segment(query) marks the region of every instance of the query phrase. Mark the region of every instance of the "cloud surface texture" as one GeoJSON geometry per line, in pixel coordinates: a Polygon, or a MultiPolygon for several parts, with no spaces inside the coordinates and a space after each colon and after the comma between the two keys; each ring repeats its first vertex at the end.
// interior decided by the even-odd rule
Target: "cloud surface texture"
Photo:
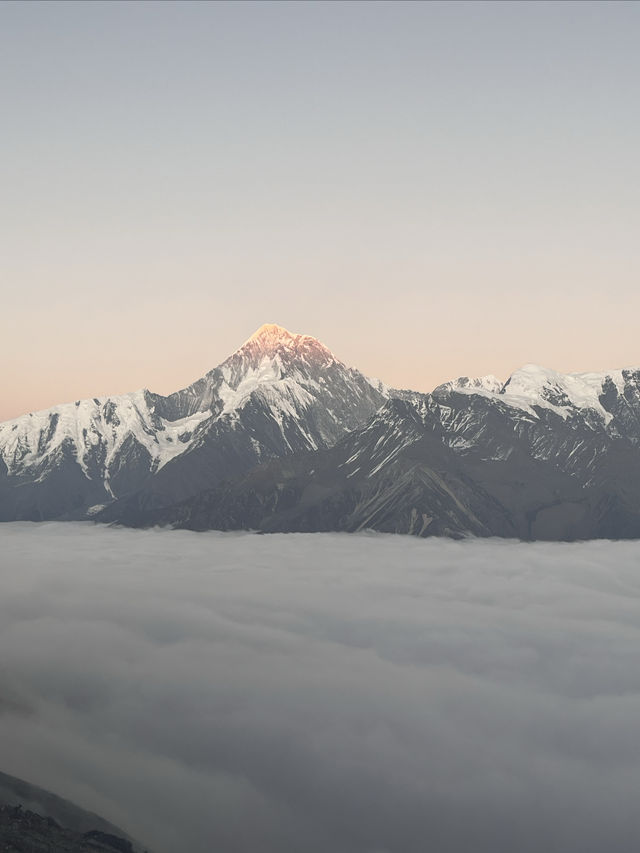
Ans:
{"type": "Polygon", "coordinates": [[[492,540],[459,542],[378,535],[303,534],[267,535],[118,530],[84,524],[0,525],[0,769],[49,789],[105,816],[159,853],[538,853],[637,852],[640,844],[640,543],[530,544],[492,540]]]}

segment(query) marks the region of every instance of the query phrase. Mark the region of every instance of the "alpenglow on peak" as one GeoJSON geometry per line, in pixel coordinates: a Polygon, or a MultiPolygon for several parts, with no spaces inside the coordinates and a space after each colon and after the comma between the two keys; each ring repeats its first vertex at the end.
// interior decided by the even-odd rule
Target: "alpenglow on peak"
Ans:
{"type": "Polygon", "coordinates": [[[253,360],[257,357],[272,357],[278,354],[293,356],[297,354],[314,355],[323,359],[333,359],[334,357],[330,350],[313,336],[291,333],[285,328],[276,324],[264,324],[249,338],[231,358],[239,354],[247,356],[253,360]]]}
{"type": "Polygon", "coordinates": [[[293,334],[283,327],[276,324],[267,323],[259,327],[248,339],[245,343],[255,342],[265,346],[290,342],[301,336],[293,334]]]}

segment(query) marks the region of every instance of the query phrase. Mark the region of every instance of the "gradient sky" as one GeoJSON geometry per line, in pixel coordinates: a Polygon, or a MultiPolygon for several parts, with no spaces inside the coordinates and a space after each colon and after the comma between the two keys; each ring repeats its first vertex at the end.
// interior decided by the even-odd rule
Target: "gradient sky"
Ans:
{"type": "Polygon", "coordinates": [[[0,3],[0,100],[2,123],[0,262],[2,309],[0,419],[82,397],[126,392],[144,386],[163,393],[184,386],[223,360],[265,321],[316,336],[345,361],[393,385],[427,390],[451,376],[494,373],[502,377],[529,361],[565,370],[594,370],[640,363],[637,329],[640,312],[640,113],[638,109],[640,3],[502,3],[14,3],[0,3]]]}

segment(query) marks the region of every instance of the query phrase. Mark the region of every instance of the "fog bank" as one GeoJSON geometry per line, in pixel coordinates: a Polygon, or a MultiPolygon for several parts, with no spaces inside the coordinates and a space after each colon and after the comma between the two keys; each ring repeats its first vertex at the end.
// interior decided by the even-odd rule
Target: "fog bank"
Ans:
{"type": "Polygon", "coordinates": [[[361,853],[458,853],[636,851],[640,843],[640,665],[640,543],[530,544],[490,540],[459,542],[376,535],[262,535],[118,530],[83,524],[0,524],[0,770],[27,779],[102,815],[161,853],[361,853]]]}

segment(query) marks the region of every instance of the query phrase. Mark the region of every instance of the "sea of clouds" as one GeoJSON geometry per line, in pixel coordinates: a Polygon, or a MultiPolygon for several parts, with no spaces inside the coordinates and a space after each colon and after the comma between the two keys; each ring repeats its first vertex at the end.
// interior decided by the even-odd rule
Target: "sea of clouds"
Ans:
{"type": "Polygon", "coordinates": [[[530,544],[492,540],[459,542],[376,535],[266,535],[118,530],[83,524],[0,524],[0,769],[49,789],[105,816],[160,853],[509,853],[581,853],[640,850],[640,543],[530,544]]]}

